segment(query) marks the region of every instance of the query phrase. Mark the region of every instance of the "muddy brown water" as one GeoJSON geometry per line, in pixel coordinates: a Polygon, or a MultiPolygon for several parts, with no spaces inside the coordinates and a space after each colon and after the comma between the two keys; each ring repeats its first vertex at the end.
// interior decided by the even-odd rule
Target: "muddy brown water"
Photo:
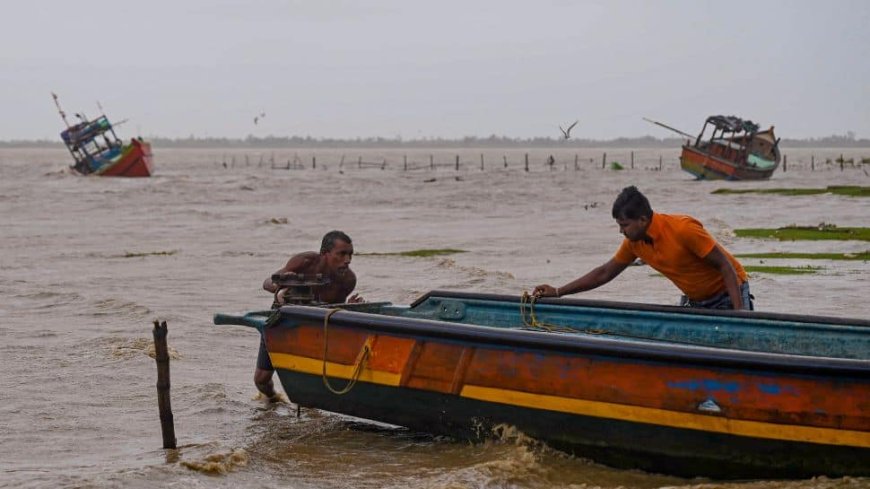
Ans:
{"type": "MultiPolygon", "coordinates": [[[[0,383],[0,487],[275,487],[314,488],[404,487],[447,488],[618,488],[697,487],[786,489],[870,487],[870,478],[727,482],[679,478],[610,468],[550,450],[508,428],[491,442],[468,444],[306,409],[298,419],[293,405],[266,406],[254,399],[252,375],[258,339],[253,329],[211,325],[212,314],[267,308],[271,298],[259,287],[294,252],[316,249],[324,232],[340,228],[352,236],[357,253],[352,265],[359,278],[358,290],[367,300],[407,303],[432,288],[515,294],[544,281],[561,285],[611,257],[621,238],[610,216],[610,203],[623,186],[634,184],[647,194],[657,211],[695,215],[731,252],[806,251],[858,252],[870,248],[865,242],[782,242],[734,238],[733,228],[828,224],[870,226],[870,200],[838,196],[710,195],[717,188],[815,187],[845,184],[870,185],[866,171],[824,163],[824,159],[865,157],[860,150],[820,149],[787,151],[790,167],[767,182],[697,182],[676,167],[677,150],[635,150],[635,170],[601,171],[602,152],[628,168],[631,149],[533,150],[528,173],[523,170],[524,151],[491,149],[437,150],[188,150],[155,148],[155,177],[148,179],[81,178],[65,169],[70,157],[60,149],[0,149],[0,383]],[[150,325],[157,318],[167,321],[172,352],[172,399],[179,450],[166,452],[161,448],[150,325]],[[468,253],[428,258],[365,255],[425,248],[459,248],[468,253]],[[306,170],[272,169],[297,158],[306,170]],[[387,169],[358,164],[387,160],[387,169]],[[551,153],[556,161],[551,170],[544,163],[551,153]],[[458,152],[462,169],[453,168],[458,152]],[[430,153],[438,167],[429,169],[430,153]]],[[[870,265],[863,262],[812,262],[825,268],[814,275],[753,275],[751,284],[759,310],[867,318],[870,307],[870,265]]],[[[632,267],[613,282],[582,297],[663,304],[676,303],[678,290],[646,267],[632,267]]],[[[804,266],[806,261],[778,260],[775,264],[804,266]]]]}

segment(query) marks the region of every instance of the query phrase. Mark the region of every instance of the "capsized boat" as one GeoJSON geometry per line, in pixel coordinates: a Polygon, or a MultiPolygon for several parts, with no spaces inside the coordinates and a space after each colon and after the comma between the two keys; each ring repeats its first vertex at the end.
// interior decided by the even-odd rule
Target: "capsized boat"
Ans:
{"type": "Polygon", "coordinates": [[[547,299],[433,290],[406,307],[389,303],[345,304],[322,307],[295,305],[241,315],[215,314],[214,324],[237,324],[257,328],[264,336],[267,349],[288,397],[296,404],[463,439],[477,440],[508,424],[552,447],[608,465],[676,475],[721,478],[798,478],[816,476],[870,476],[870,320],[738,311],[704,311],[676,307],[571,299],[547,299]]]}
{"type": "Polygon", "coordinates": [[[75,162],[71,167],[75,172],[85,175],[132,177],[149,177],[152,173],[152,155],[150,143],[138,138],[133,138],[126,144],[117,136],[111,123],[104,114],[92,120],[80,114],[76,114],[82,121],[71,126],[59,104],[57,95],[52,93],[54,100],[62,119],[68,128],[60,134],[75,162]]]}
{"type": "Polygon", "coordinates": [[[781,156],[778,145],[779,141],[774,134],[774,127],[761,131],[759,124],[733,116],[714,115],[707,118],[700,133],[695,137],[661,123],[645,119],[650,122],[678,133],[689,138],[686,144],[682,146],[680,161],[682,169],[699,179],[758,180],[770,178],[780,164],[781,156]],[[708,127],[713,128],[709,137],[705,137],[708,127]]]}

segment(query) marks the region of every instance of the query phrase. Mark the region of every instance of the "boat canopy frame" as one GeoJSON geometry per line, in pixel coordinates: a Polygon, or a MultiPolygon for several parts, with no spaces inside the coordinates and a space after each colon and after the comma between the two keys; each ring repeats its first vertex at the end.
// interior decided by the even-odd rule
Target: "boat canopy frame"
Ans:
{"type": "Polygon", "coordinates": [[[713,131],[709,141],[716,140],[717,131],[719,134],[719,139],[725,139],[725,133],[733,134],[732,138],[743,133],[751,139],[760,129],[759,125],[750,120],[746,120],[733,116],[714,115],[707,118],[695,142],[695,147],[699,146],[707,129],[708,125],[713,125],[713,131]]]}

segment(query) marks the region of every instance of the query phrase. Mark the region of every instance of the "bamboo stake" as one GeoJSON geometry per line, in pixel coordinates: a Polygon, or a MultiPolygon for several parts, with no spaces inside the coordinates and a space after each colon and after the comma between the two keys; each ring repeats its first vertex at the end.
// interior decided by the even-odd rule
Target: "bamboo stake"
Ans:
{"type": "Polygon", "coordinates": [[[155,346],[155,359],[157,364],[158,378],[156,386],[158,393],[158,403],[164,449],[176,449],[176,440],[169,393],[170,389],[170,371],[168,349],[166,340],[168,331],[167,325],[165,321],[160,323],[155,319],[154,324],[153,334],[155,346]]]}

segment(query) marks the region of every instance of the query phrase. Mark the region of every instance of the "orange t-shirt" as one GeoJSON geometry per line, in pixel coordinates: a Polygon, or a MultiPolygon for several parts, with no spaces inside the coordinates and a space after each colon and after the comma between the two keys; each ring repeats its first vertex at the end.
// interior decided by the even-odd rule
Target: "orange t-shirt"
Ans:
{"type": "MultiPolygon", "coordinates": [[[[700,222],[689,216],[654,213],[646,234],[652,239],[652,243],[647,243],[641,240],[635,242],[625,239],[613,258],[617,263],[628,264],[639,258],[671,280],[690,299],[698,301],[707,299],[726,291],[724,280],[719,270],[704,262],[703,258],[709,254],[717,244],[715,240],[704,228],[700,222]]],[[[731,263],[737,274],[739,285],[747,280],[747,276],[742,266],[728,251],[721,247],[723,253],[731,263]]]]}

